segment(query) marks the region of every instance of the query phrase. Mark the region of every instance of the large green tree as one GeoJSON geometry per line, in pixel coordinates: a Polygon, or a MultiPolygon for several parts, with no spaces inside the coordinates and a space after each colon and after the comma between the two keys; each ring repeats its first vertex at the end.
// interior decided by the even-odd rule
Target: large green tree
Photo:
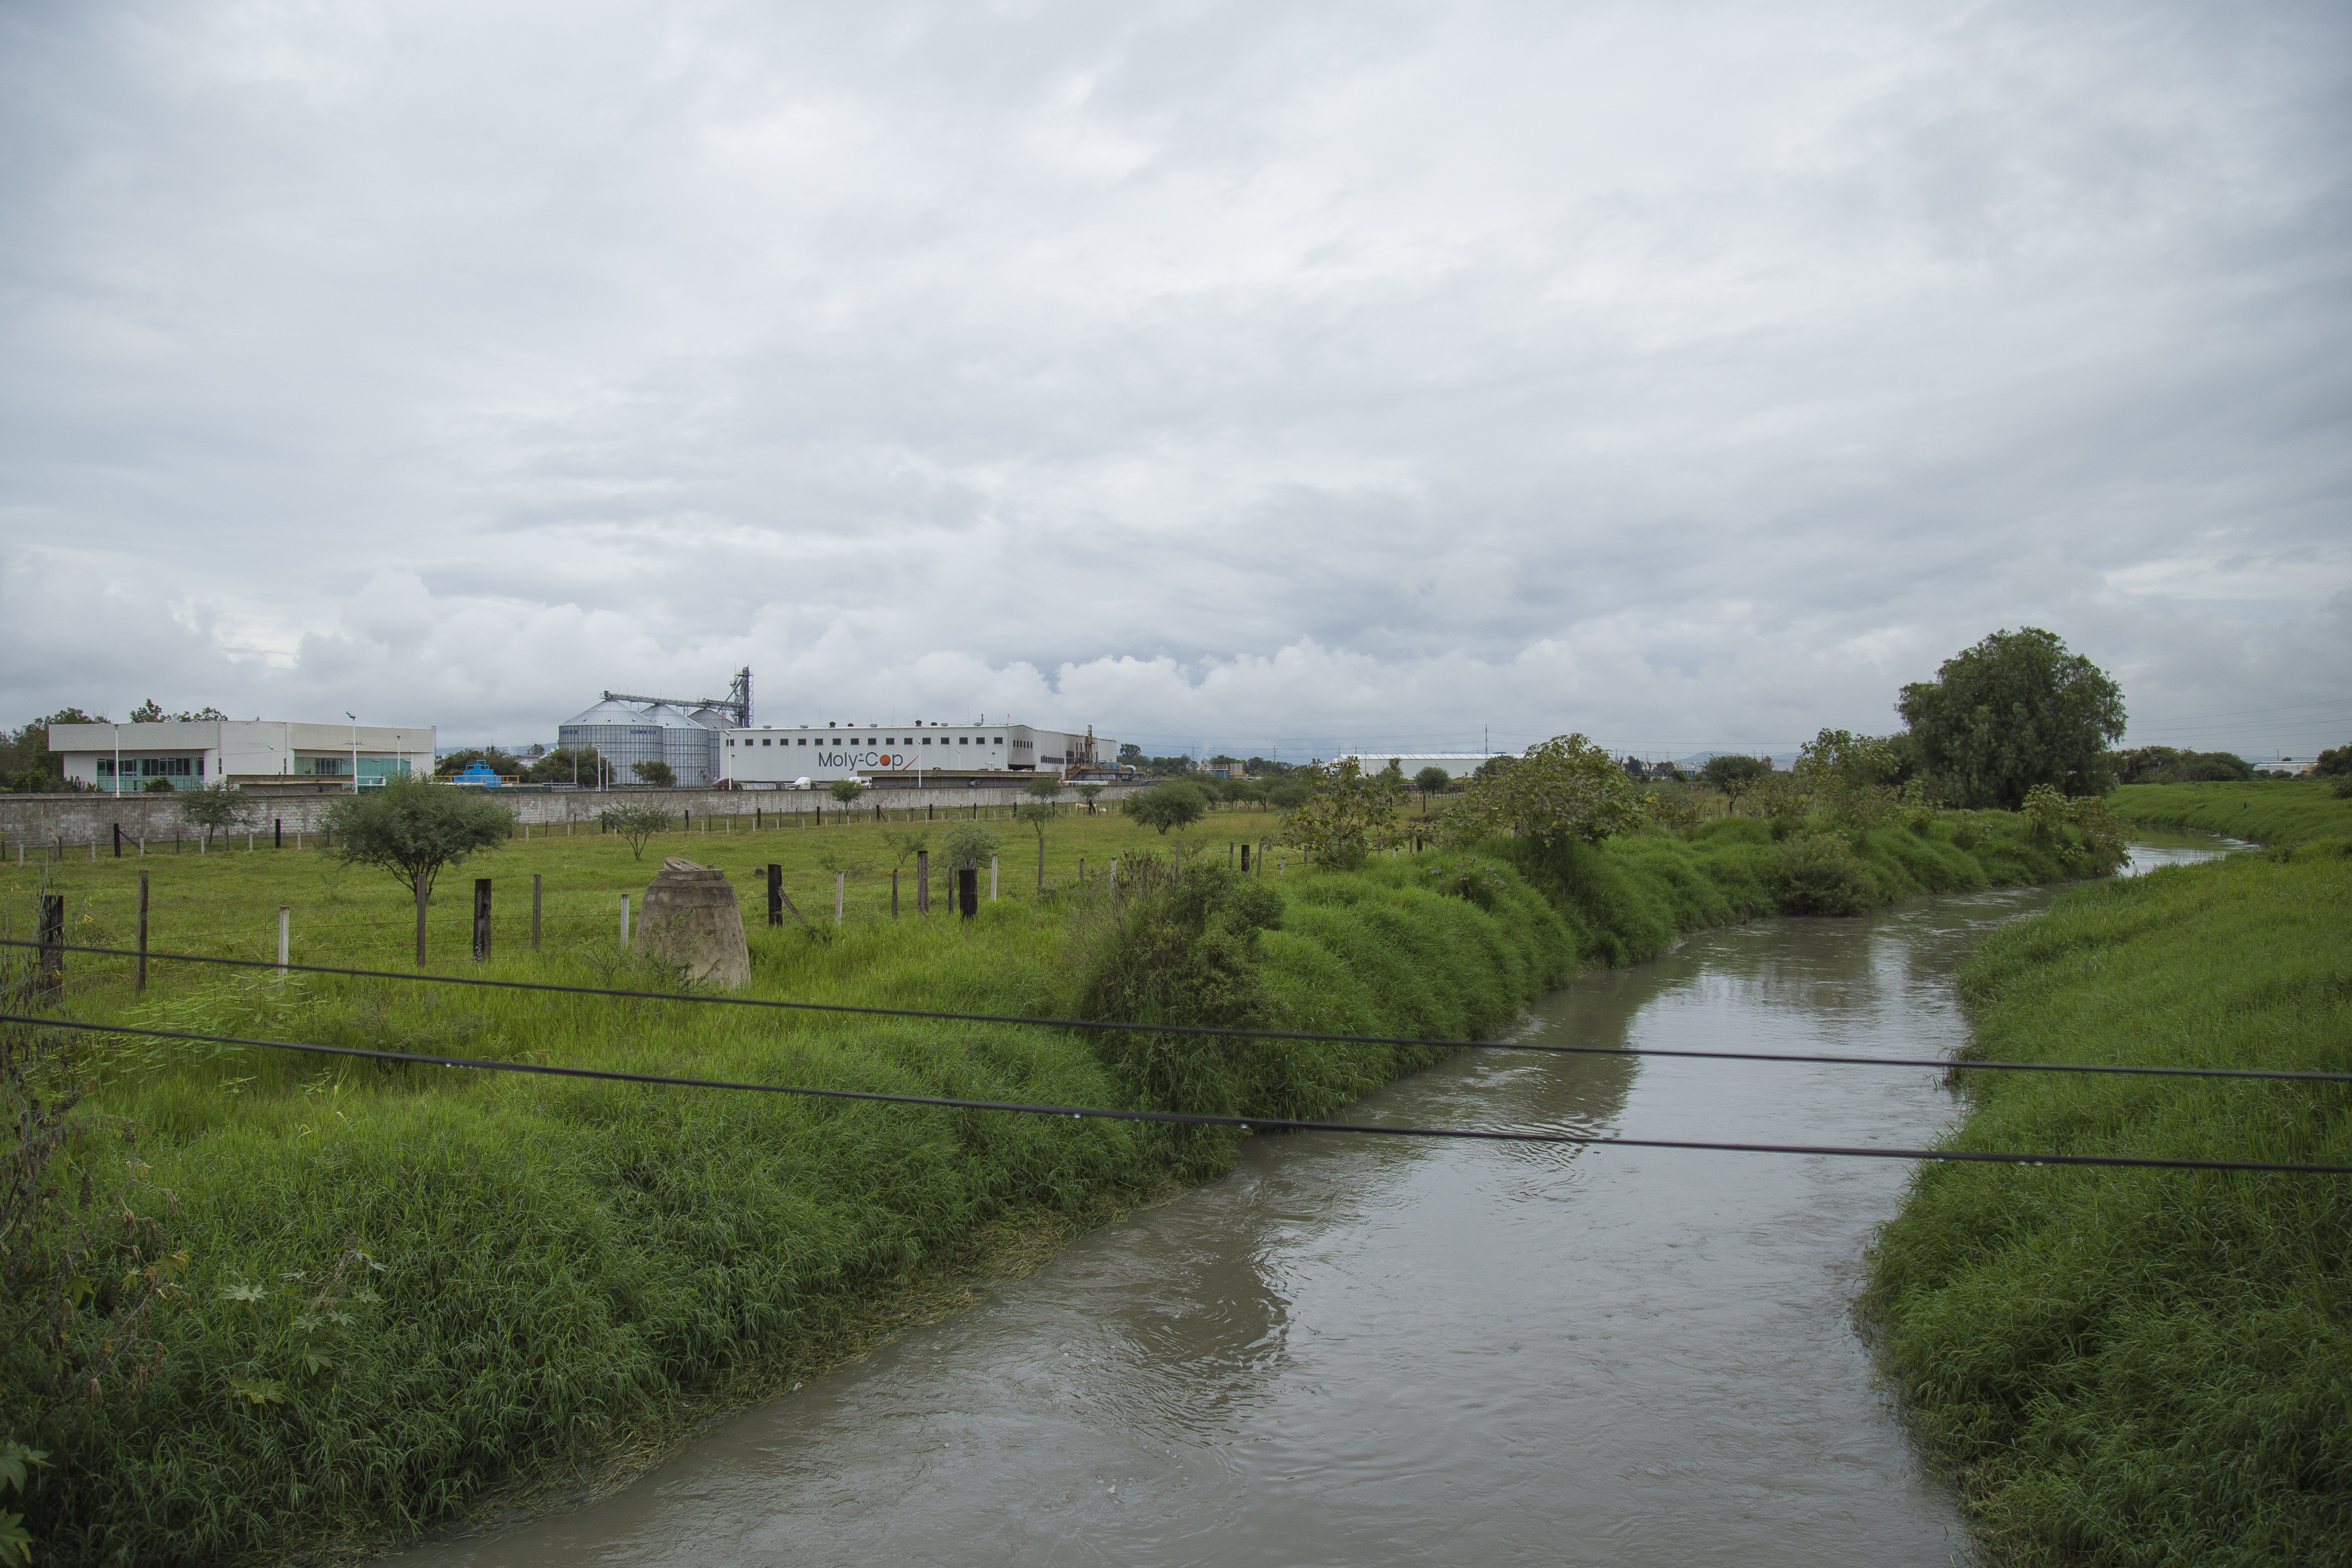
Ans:
{"type": "Polygon", "coordinates": [[[332,838],[329,855],[346,865],[377,868],[415,890],[421,905],[442,869],[505,842],[513,833],[514,818],[508,806],[482,793],[453,789],[421,780],[393,778],[382,786],[335,798],[323,814],[322,824],[332,838]]]}
{"type": "Polygon", "coordinates": [[[2035,784],[2047,784],[2070,795],[2103,795],[2115,784],[2105,753],[2126,727],[2123,694],[2114,679],[2048,630],[2032,627],[1999,631],[1942,663],[1935,680],[1905,686],[1897,705],[1916,743],[1919,758],[1940,791],[1960,806],[2017,809],[2035,784]]]}

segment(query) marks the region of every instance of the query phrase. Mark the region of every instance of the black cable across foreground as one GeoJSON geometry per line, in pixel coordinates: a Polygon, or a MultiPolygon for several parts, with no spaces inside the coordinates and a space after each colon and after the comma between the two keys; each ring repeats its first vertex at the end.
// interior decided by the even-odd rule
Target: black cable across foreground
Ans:
{"type": "Polygon", "coordinates": [[[295,1042],[227,1037],[2,1013],[0,1022],[202,1043],[251,1047],[401,1063],[680,1088],[706,1089],[1029,1115],[1229,1127],[1249,1131],[1316,1131],[1507,1142],[2035,1165],[2097,1166],[2310,1174],[2352,1174],[2352,1165],[2093,1155],[1645,1139],[1460,1128],[1438,1128],[1039,1104],[713,1079],[295,1042]]]}
{"type": "MultiPolygon", "coordinates": [[[[699,1005],[1090,1030],[1174,1034],[1326,1043],[1625,1057],[1643,1057],[1962,1070],[2004,1070],[2352,1083],[2352,1072],[2113,1064],[2084,1064],[1723,1051],[1667,1047],[1624,1047],[1517,1041],[1364,1036],[1202,1026],[1182,1026],[894,1008],[684,993],[655,992],[423,973],[365,969],[150,951],[150,963],[177,962],[401,981],[699,1005]]],[[[138,950],[62,944],[50,950],[138,958],[138,950]]],[[[37,941],[0,939],[0,947],[41,948],[37,941]]]]}

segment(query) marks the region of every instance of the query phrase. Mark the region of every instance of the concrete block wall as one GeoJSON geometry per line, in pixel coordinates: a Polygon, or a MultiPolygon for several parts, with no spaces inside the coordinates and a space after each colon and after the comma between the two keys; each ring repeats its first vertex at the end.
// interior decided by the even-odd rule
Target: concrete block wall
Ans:
{"type": "MultiPolygon", "coordinates": [[[[929,806],[943,818],[965,807],[1008,807],[1027,798],[1020,786],[968,789],[876,789],[853,806],[845,808],[823,791],[646,790],[489,793],[514,812],[519,823],[535,826],[593,823],[598,812],[614,804],[656,805],[675,815],[772,820],[821,812],[831,820],[845,810],[871,818],[877,805],[896,819],[903,810],[929,806]]],[[[31,850],[60,845],[83,851],[93,841],[110,853],[113,827],[119,823],[126,840],[144,837],[151,846],[200,836],[181,820],[176,795],[141,794],[0,795],[0,853],[13,865],[19,844],[31,850]]],[[[337,795],[256,796],[254,831],[268,835],[278,822],[287,835],[318,833],[323,814],[337,795]]],[[[1097,799],[1097,807],[1111,806],[1141,785],[1111,785],[1097,799]]],[[[1079,797],[1070,790],[1062,798],[1074,804],[1079,797]]]]}

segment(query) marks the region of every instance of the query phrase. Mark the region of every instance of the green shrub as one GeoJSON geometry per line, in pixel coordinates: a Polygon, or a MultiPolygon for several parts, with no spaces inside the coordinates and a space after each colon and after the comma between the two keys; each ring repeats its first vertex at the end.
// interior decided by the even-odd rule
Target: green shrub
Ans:
{"type": "Polygon", "coordinates": [[[1832,834],[1816,834],[1790,840],[1781,847],[1780,870],[1782,908],[1792,914],[1852,915],[1864,912],[1879,901],[1878,883],[1871,869],[1844,839],[1832,834]]]}

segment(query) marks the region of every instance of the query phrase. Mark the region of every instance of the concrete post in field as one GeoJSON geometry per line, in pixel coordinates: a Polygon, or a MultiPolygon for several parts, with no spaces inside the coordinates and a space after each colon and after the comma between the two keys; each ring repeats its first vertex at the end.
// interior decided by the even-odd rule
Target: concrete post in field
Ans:
{"type": "Polygon", "coordinates": [[[631,940],[630,930],[630,895],[625,892],[620,895],[620,941],[625,949],[629,947],[631,940]]]}
{"type": "Polygon", "coordinates": [[[473,916],[473,955],[477,962],[488,961],[491,955],[492,879],[483,878],[475,881],[473,916]]]}
{"type": "Polygon", "coordinates": [[[415,962],[420,970],[426,964],[426,918],[428,885],[425,874],[420,871],[414,878],[414,897],[415,911],[415,962]]]}
{"type": "Polygon", "coordinates": [[[533,951],[540,951],[541,943],[541,923],[543,893],[542,874],[534,874],[532,879],[531,931],[530,944],[533,951]]]}
{"type": "Polygon", "coordinates": [[[707,982],[725,989],[737,989],[750,983],[750,963],[739,898],[722,871],[677,857],[669,857],[646,893],[633,952],[659,958],[682,969],[690,981],[707,982]]]}
{"type": "Polygon", "coordinates": [[[1116,893],[1118,867],[1118,863],[1117,858],[1113,858],[1109,863],[1108,888],[1115,898],[1116,893]]]}
{"type": "Polygon", "coordinates": [[[957,898],[961,918],[968,920],[976,917],[979,905],[977,864],[974,858],[967,858],[964,864],[957,871],[957,898]]]}
{"type": "Polygon", "coordinates": [[[273,818],[273,849],[283,849],[283,827],[282,817],[273,818]]]}
{"type": "Polygon", "coordinates": [[[928,915],[930,907],[929,854],[928,849],[918,849],[917,854],[917,911],[919,915],[928,915]]]}
{"type": "Polygon", "coordinates": [[[278,980],[282,983],[287,978],[290,950],[290,909],[287,906],[280,906],[278,912],[278,942],[277,957],[278,980]]]}
{"type": "Polygon", "coordinates": [[[37,988],[50,1005],[55,1005],[61,998],[64,963],[65,898],[63,894],[42,894],[40,900],[40,914],[38,931],[37,988]]]}
{"type": "Polygon", "coordinates": [[[1041,836],[1038,841],[1037,890],[1041,895],[1045,889],[1045,847],[1044,839],[1041,836]]]}
{"type": "Polygon", "coordinates": [[[773,928],[782,924],[783,902],[781,864],[772,863],[766,867],[767,923],[773,928]]]}
{"type": "Polygon", "coordinates": [[[139,874],[136,923],[136,939],[137,955],[135,972],[135,994],[142,993],[146,982],[150,900],[149,874],[142,869],[139,874]]]}
{"type": "Polygon", "coordinates": [[[999,857],[992,854],[990,868],[990,885],[989,902],[998,901],[999,857]]]}
{"type": "Polygon", "coordinates": [[[844,924],[845,901],[845,872],[836,872],[835,906],[835,918],[837,926],[844,924]]]}

